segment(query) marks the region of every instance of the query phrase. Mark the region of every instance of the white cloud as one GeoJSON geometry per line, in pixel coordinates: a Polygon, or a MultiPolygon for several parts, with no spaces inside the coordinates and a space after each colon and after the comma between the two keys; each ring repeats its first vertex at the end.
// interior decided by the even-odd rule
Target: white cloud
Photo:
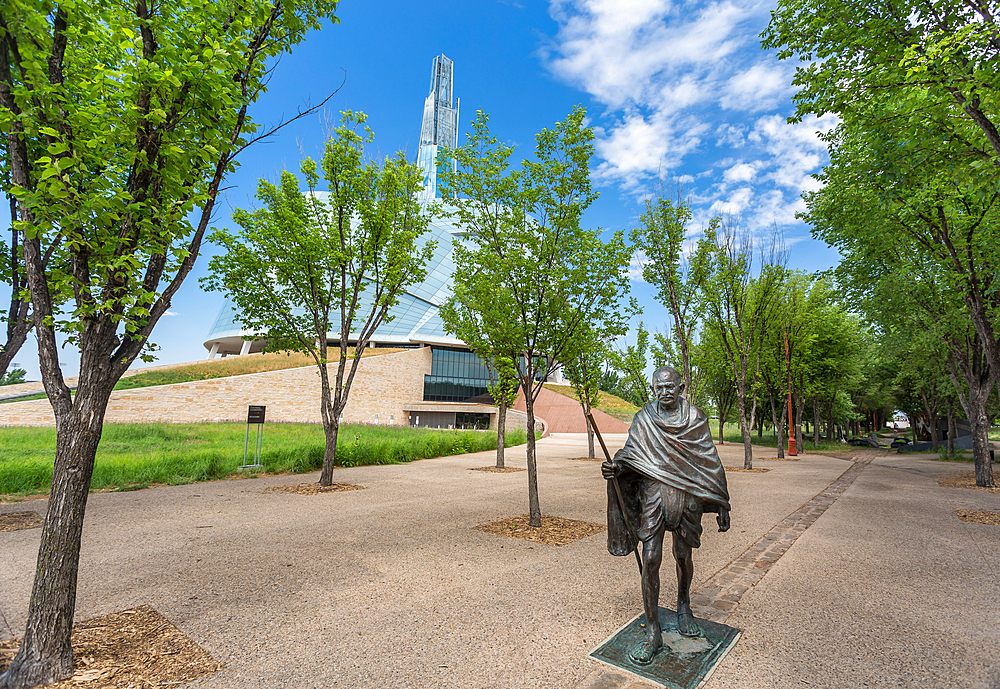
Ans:
{"type": "Polygon", "coordinates": [[[168,310],[163,313],[163,316],[175,316],[179,315],[179,313],[168,310]]]}
{"type": "Polygon", "coordinates": [[[755,178],[761,165],[760,163],[746,163],[740,162],[730,167],[724,171],[723,176],[724,181],[729,182],[749,182],[755,178]]]}
{"type": "Polygon", "coordinates": [[[598,181],[618,185],[641,200],[653,181],[664,173],[683,180],[694,206],[693,224],[705,225],[714,214],[739,214],[748,226],[756,229],[797,224],[794,214],[803,209],[800,192],[817,187],[811,176],[826,160],[825,146],[815,132],[834,126],[833,118],[813,119],[791,126],[785,120],[794,109],[791,102],[793,66],[760,49],[758,35],[768,22],[772,3],[719,0],[550,0],[551,14],[560,28],[545,51],[548,66],[555,76],[584,90],[605,107],[596,144],[598,181]]]}
{"type": "Polygon", "coordinates": [[[720,100],[721,106],[726,109],[753,112],[777,107],[783,97],[786,98],[792,93],[791,80],[795,70],[786,64],[769,61],[765,63],[758,63],[729,79],[726,83],[725,91],[720,100]]]}

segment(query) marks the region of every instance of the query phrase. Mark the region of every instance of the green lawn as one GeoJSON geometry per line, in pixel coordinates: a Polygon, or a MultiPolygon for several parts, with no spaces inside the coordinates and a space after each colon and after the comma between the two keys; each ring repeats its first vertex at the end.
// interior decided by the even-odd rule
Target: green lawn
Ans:
{"type": "MultiPolygon", "coordinates": [[[[832,442],[822,441],[816,446],[812,441],[812,434],[804,436],[804,448],[797,448],[802,452],[845,452],[853,447],[837,441],[832,442]]],[[[765,431],[762,438],[754,430],[751,434],[752,444],[760,446],[777,447],[776,436],[771,432],[765,431]]],[[[738,424],[727,424],[724,429],[724,435],[726,443],[742,444],[742,438],[738,424]]],[[[712,429],[713,437],[717,437],[718,431],[718,425],[717,420],[713,420],[712,429]]],[[[785,445],[787,451],[787,439],[785,445]]]]}
{"type": "MultiPolygon", "coordinates": [[[[91,486],[93,490],[141,488],[156,483],[173,485],[224,478],[239,473],[237,467],[242,463],[247,426],[241,423],[155,424],[106,424],[99,447],[91,486]]],[[[403,463],[419,459],[493,449],[496,445],[496,434],[474,431],[452,431],[358,425],[343,425],[338,436],[337,464],[347,466],[403,463]]],[[[56,436],[54,428],[0,428],[0,495],[21,495],[47,491],[51,481],[56,436]]],[[[267,473],[301,473],[321,468],[324,449],[323,426],[308,424],[269,423],[264,425],[261,460],[267,473]]],[[[526,442],[525,432],[514,430],[506,433],[506,445],[511,446],[526,442]]],[[[252,459],[255,426],[251,426],[250,455],[252,459]]]]}

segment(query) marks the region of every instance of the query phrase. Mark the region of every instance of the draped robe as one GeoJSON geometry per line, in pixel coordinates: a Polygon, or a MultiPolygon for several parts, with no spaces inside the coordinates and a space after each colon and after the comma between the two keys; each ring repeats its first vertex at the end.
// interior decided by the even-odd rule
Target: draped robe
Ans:
{"type": "MultiPolygon", "coordinates": [[[[627,469],[618,479],[632,528],[639,529],[642,510],[640,493],[643,478],[654,480],[681,491],[701,501],[703,512],[714,512],[731,509],[725,473],[711,436],[707,416],[681,396],[678,414],[664,414],[656,400],[649,402],[635,415],[625,445],[613,458],[627,469]]],[[[612,482],[608,480],[608,550],[615,555],[628,555],[633,549],[635,543],[626,526],[612,482]]],[[[691,533],[692,528],[686,528],[685,539],[695,548],[700,544],[700,513],[697,534],[691,533]]]]}

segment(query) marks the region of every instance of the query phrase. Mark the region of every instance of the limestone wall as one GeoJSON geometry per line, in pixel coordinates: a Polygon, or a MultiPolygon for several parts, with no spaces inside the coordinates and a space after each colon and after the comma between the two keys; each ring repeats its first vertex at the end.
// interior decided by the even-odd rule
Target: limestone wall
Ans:
{"type": "MultiPolygon", "coordinates": [[[[321,422],[319,377],[317,368],[310,366],[208,380],[112,392],[105,421],[115,423],[166,421],[178,423],[209,421],[246,421],[247,405],[267,405],[267,421],[321,422]]],[[[402,405],[422,399],[424,375],[431,372],[431,348],[418,348],[362,359],[344,413],[344,422],[374,423],[385,424],[406,425],[408,417],[402,405]]],[[[0,404],[0,426],[37,426],[54,425],[54,417],[47,399],[0,404]]]]}

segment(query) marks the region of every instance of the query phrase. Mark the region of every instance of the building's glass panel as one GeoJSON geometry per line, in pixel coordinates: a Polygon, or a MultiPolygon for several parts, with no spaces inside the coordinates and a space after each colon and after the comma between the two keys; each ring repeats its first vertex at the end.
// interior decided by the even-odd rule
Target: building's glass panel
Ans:
{"type": "Polygon", "coordinates": [[[432,351],[431,375],[425,375],[423,400],[429,401],[472,402],[494,404],[487,387],[490,381],[489,371],[484,362],[472,351],[434,347],[432,351]]]}
{"type": "Polygon", "coordinates": [[[461,429],[472,429],[485,430],[489,428],[490,419],[490,415],[484,413],[456,412],[455,427],[461,429]]]}

